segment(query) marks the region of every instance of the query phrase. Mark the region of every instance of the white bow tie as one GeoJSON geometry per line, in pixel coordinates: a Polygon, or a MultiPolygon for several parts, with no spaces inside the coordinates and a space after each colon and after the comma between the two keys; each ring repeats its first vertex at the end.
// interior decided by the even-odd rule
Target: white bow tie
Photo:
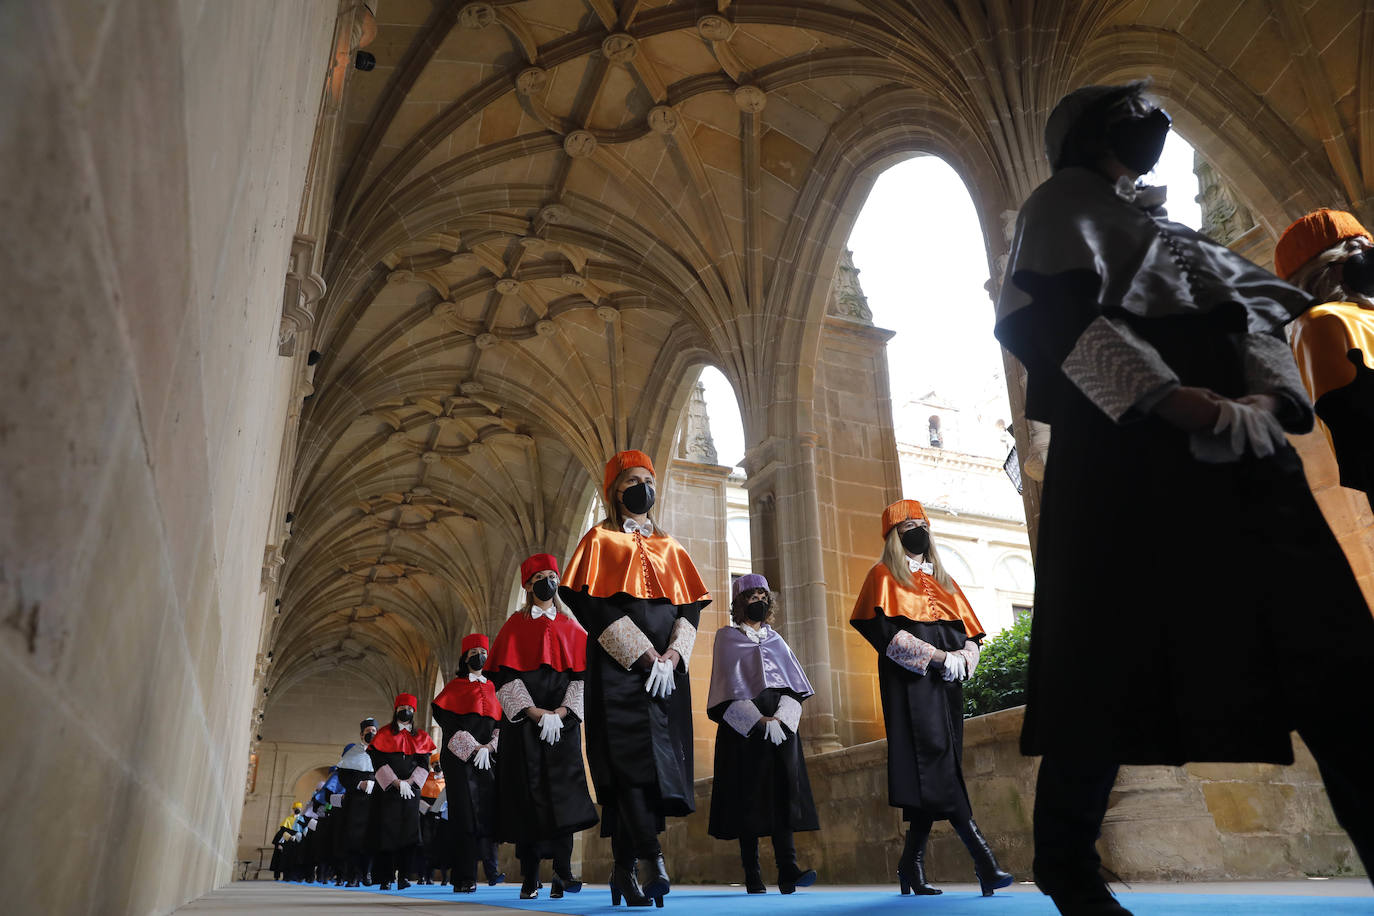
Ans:
{"type": "Polygon", "coordinates": [[[744,623],[740,623],[735,625],[743,634],[755,644],[759,644],[764,637],[763,626],[756,629],[744,623]]]}
{"type": "Polygon", "coordinates": [[[928,561],[918,561],[909,557],[907,559],[910,573],[920,571],[929,575],[933,573],[933,565],[928,561]]]}
{"type": "Polygon", "coordinates": [[[643,536],[652,536],[655,529],[651,520],[647,520],[642,524],[637,523],[634,519],[628,518],[623,521],[623,532],[633,534],[637,533],[643,536]]]}
{"type": "Polygon", "coordinates": [[[533,619],[537,620],[542,617],[546,617],[551,620],[555,619],[557,615],[557,610],[553,607],[546,609],[542,609],[537,606],[532,605],[530,609],[531,615],[533,619]]]}
{"type": "Polygon", "coordinates": [[[467,675],[470,682],[485,683],[487,680],[483,674],[479,672],[471,672],[467,675]]]}

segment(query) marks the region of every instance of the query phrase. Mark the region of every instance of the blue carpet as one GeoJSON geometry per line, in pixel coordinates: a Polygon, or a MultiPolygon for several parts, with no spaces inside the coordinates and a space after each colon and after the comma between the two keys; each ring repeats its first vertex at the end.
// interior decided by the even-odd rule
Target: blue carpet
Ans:
{"type": "MultiPolygon", "coordinates": [[[[611,907],[607,887],[587,885],[581,893],[558,900],[547,899],[548,883],[535,901],[518,900],[518,882],[492,887],[480,886],[475,894],[455,895],[448,886],[413,886],[404,891],[379,892],[368,888],[350,889],[440,902],[469,903],[520,910],[551,911],[590,916],[665,913],[671,909],[699,911],[702,906],[727,913],[778,914],[782,916],[833,916],[845,913],[886,914],[931,914],[935,916],[1056,916],[1056,910],[1048,899],[1028,888],[984,898],[971,891],[948,891],[939,897],[903,898],[895,892],[804,889],[785,897],[771,887],[767,895],[749,896],[739,889],[676,887],[666,899],[664,909],[611,907]]],[[[1122,891],[1119,901],[1137,916],[1366,916],[1374,913],[1374,897],[1341,897],[1159,893],[1122,891]]]]}

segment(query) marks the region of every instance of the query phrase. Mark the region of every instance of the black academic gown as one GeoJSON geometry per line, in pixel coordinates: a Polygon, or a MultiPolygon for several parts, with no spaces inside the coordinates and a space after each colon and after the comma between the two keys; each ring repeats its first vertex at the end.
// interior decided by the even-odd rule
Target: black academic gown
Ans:
{"type": "MultiPolygon", "coordinates": [[[[779,746],[766,739],[764,725],[760,720],[747,735],[741,735],[722,719],[731,702],[727,701],[707,709],[708,716],[718,724],[714,761],[714,772],[708,833],[717,839],[732,840],[741,837],[771,836],[776,833],[819,830],[819,821],[806,768],[801,738],[784,726],[789,738],[779,746]]],[[[781,688],[768,688],[752,700],[762,716],[773,716],[782,698],[789,695],[800,702],[805,698],[792,691],[781,688]]]]}
{"type": "Polygon", "coordinates": [[[481,837],[492,836],[495,826],[495,761],[501,754],[493,755],[493,768],[479,771],[470,761],[462,761],[448,749],[448,743],[458,731],[467,731],[481,746],[489,743],[498,724],[496,719],[474,713],[458,714],[431,704],[432,713],[442,732],[440,756],[447,793],[450,828],[481,837]]]}
{"type": "MultiPolygon", "coordinates": [[[[1247,374],[1247,364],[1266,335],[1282,345],[1283,307],[1297,314],[1307,297],[1181,225],[1149,218],[1114,197],[1109,183],[1078,169],[1065,169],[1040,187],[1025,206],[1018,245],[1051,238],[1066,251],[1095,244],[1111,276],[1104,279],[1087,267],[1046,276],[1014,261],[1008,275],[1032,304],[998,320],[997,337],[1028,367],[1027,416],[1050,424],[1052,431],[1041,499],[1026,716],[1021,745],[1025,755],[1056,753],[1142,765],[1208,761],[1293,762],[1290,734],[1309,710],[1364,691],[1348,673],[1374,667],[1374,622],[1350,567],[1316,504],[1295,451],[1286,445],[1269,457],[1208,464],[1192,456],[1189,436],[1152,414],[1114,421],[1070,381],[1063,368],[1086,326],[1100,315],[1121,323],[1154,348],[1185,386],[1206,387],[1229,398],[1275,390],[1280,382],[1247,374]],[[1149,250],[1173,251],[1198,304],[1192,311],[1168,312],[1167,295],[1138,297],[1164,310],[1142,315],[1118,303],[1122,290],[1144,292],[1180,275],[1164,255],[1152,272],[1133,273],[1149,250]],[[1287,659],[1319,645],[1323,677],[1302,676],[1287,659]]],[[[1288,431],[1311,429],[1311,410],[1300,384],[1286,396],[1288,431]]]]}
{"type": "MultiPolygon", "coordinates": [[[[701,610],[708,600],[677,606],[664,599],[642,599],[619,593],[608,598],[598,598],[560,586],[560,595],[588,633],[586,698],[588,759],[599,803],[613,806],[618,784],[655,789],[660,807],[654,814],[659,823],[666,816],[685,816],[695,811],[692,715],[690,680],[683,661],[674,672],[674,691],[666,698],[651,697],[645,690],[645,674],[637,668],[625,669],[601,647],[597,639],[605,628],[622,616],[628,616],[660,654],[668,650],[675,621],[681,616],[696,629],[701,610]]],[[[609,816],[602,822],[602,836],[611,836],[615,826],[609,816]]]]}
{"type": "Polygon", "coordinates": [[[967,640],[964,624],[956,620],[927,622],[879,613],[868,619],[852,621],[854,626],[878,652],[879,685],[887,739],[889,804],[903,809],[905,819],[912,820],[916,811],[937,819],[948,818],[968,804],[962,769],[963,718],[963,693],[960,681],[944,681],[940,669],[932,667],[924,676],[908,670],[887,657],[886,650],[899,629],[944,651],[962,650],[967,640]]]}
{"type": "MultiPolygon", "coordinates": [[[[415,789],[411,799],[403,799],[394,784],[385,791],[378,785],[374,789],[371,831],[374,852],[389,853],[413,847],[420,843],[419,789],[415,789]]],[[[416,767],[428,768],[428,754],[385,753],[369,746],[368,753],[377,771],[388,764],[399,780],[408,780],[416,767]]],[[[406,867],[404,863],[398,863],[398,867],[406,867]]]]}
{"type": "Polygon", "coordinates": [[[289,842],[292,834],[285,826],[278,828],[272,840],[273,852],[270,862],[270,870],[276,875],[281,873],[285,870],[284,855],[284,845],[289,842]]]}
{"type": "MultiPolygon", "coordinates": [[[[515,722],[503,719],[499,751],[495,757],[497,813],[495,839],[525,845],[555,840],[595,825],[598,819],[586,782],[582,750],[582,722],[571,712],[565,717],[559,741],[551,746],[540,739],[540,726],[526,716],[515,722]]],[[[536,707],[553,710],[562,704],[571,680],[583,677],[580,672],[556,671],[546,665],[524,673],[503,667],[489,674],[498,690],[516,678],[522,681],[536,707]]],[[[450,789],[450,820],[454,803],[450,789]]]]}
{"type": "MultiPolygon", "coordinates": [[[[337,814],[340,822],[336,835],[336,845],[344,854],[357,855],[369,852],[369,830],[373,796],[356,787],[364,780],[375,780],[375,773],[340,768],[338,772],[339,779],[346,788],[341,810],[337,814]]],[[[380,791],[374,786],[373,793],[380,791]]]]}

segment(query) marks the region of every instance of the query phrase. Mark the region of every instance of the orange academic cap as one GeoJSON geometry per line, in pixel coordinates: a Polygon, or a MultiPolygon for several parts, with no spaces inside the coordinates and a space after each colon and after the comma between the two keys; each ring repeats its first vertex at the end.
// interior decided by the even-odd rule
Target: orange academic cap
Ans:
{"type": "Polygon", "coordinates": [[[651,460],[647,454],[638,450],[627,450],[617,454],[606,464],[603,491],[608,494],[620,473],[629,468],[643,467],[656,476],[651,460]]]}
{"type": "Polygon", "coordinates": [[[904,499],[893,503],[884,509],[882,516],[882,536],[885,538],[894,526],[905,520],[912,519],[928,520],[921,503],[917,501],[904,499]]]}
{"type": "Polygon", "coordinates": [[[1284,231],[1276,245],[1274,257],[1276,273],[1284,280],[1288,280],[1313,258],[1345,239],[1363,236],[1374,241],[1369,232],[1354,215],[1344,211],[1322,208],[1309,213],[1295,221],[1284,231]]]}

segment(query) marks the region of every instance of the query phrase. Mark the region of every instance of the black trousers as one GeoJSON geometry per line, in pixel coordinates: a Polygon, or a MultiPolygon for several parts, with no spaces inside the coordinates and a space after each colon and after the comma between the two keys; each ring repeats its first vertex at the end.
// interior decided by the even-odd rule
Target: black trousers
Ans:
{"type": "MultiPolygon", "coordinates": [[[[1119,767],[1117,762],[1081,759],[1047,754],[1041,761],[1034,808],[1034,873],[1043,890],[1052,893],[1057,882],[1095,878],[1101,861],[1095,847],[1119,767]]],[[[1322,714],[1297,729],[1316,760],[1338,823],[1347,832],[1369,875],[1374,876],[1374,786],[1368,779],[1368,763],[1351,739],[1352,721],[1339,722],[1335,716],[1322,714]]]]}
{"type": "Polygon", "coordinates": [[[405,878],[408,873],[415,856],[416,848],[415,844],[387,852],[379,852],[374,855],[372,866],[372,874],[374,883],[381,884],[390,884],[398,878],[405,878]]]}
{"type": "MultiPolygon", "coordinates": [[[[573,835],[568,833],[543,841],[516,844],[516,854],[521,864],[523,876],[528,877],[537,875],[540,862],[547,857],[552,860],[555,873],[562,876],[571,876],[571,856],[573,848],[573,835]]],[[[488,870],[489,877],[495,872],[488,870]]],[[[475,860],[472,868],[475,875],[475,860]]],[[[496,844],[492,844],[493,854],[496,844]]]]}
{"type": "Polygon", "coordinates": [[[903,808],[904,819],[908,821],[911,833],[918,836],[925,836],[929,834],[936,820],[948,819],[954,824],[968,824],[973,818],[971,807],[966,792],[960,792],[956,801],[956,810],[949,815],[937,816],[917,808],[903,808]]]}
{"type": "MultiPolygon", "coordinates": [[[[789,829],[784,829],[774,833],[771,837],[776,864],[780,872],[796,864],[796,852],[793,832],[789,829]]],[[[758,850],[758,837],[747,837],[741,836],[738,840],[741,862],[746,872],[759,869],[758,850]]]]}
{"type": "Polygon", "coordinates": [[[661,848],[658,840],[659,820],[656,811],[657,791],[641,786],[628,785],[617,788],[616,797],[613,848],[625,854],[645,858],[652,858],[660,854],[661,848]]]}

